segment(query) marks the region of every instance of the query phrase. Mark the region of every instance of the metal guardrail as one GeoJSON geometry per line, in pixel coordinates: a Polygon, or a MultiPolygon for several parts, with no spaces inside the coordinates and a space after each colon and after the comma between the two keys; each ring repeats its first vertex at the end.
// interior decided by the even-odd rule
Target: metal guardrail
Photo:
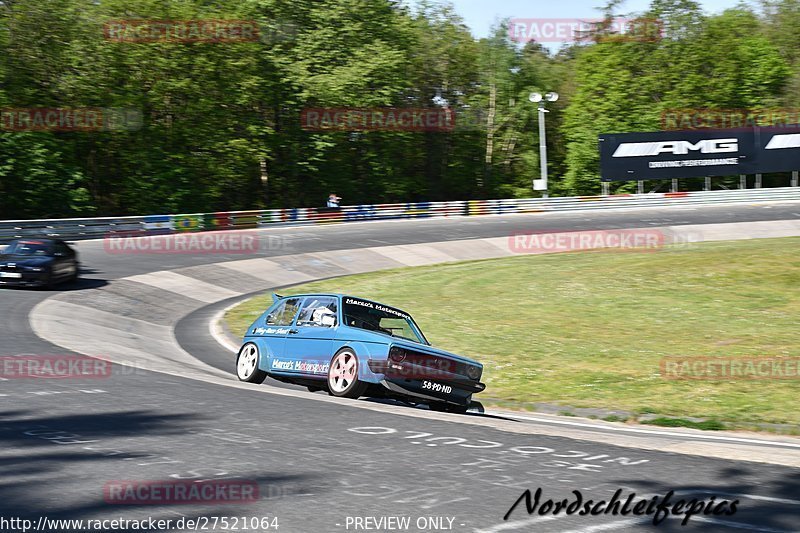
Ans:
{"type": "Polygon", "coordinates": [[[109,235],[123,235],[132,236],[165,233],[244,229],[265,227],[344,223],[354,221],[477,216],[481,215],[649,207],[665,207],[681,205],[711,205],[719,203],[766,202],[789,200],[800,201],[800,187],[663,193],[581,197],[480,200],[386,204],[346,206],[337,209],[325,208],[302,208],[147,216],[0,221],[0,241],[29,237],[54,237],[74,239],[100,238],[109,235]]]}

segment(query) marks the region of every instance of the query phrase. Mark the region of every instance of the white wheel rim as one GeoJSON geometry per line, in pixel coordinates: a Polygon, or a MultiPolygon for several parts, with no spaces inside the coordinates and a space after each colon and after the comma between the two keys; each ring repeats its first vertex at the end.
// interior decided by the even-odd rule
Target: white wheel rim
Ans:
{"type": "Polygon", "coordinates": [[[348,389],[357,377],[357,360],[355,355],[350,352],[341,352],[335,357],[331,367],[329,378],[329,385],[332,390],[339,393],[343,392],[348,389]]]}
{"type": "Polygon", "coordinates": [[[239,356],[237,366],[237,372],[240,379],[246,380],[254,373],[257,367],[258,357],[258,351],[255,345],[249,343],[243,350],[239,356]]]}

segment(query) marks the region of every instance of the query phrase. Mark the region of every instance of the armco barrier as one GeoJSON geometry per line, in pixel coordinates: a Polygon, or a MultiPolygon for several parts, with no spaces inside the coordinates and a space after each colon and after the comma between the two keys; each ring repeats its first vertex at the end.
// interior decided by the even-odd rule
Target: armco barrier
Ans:
{"type": "Polygon", "coordinates": [[[346,206],[339,209],[321,208],[301,208],[227,212],[102,218],[0,221],[0,242],[23,237],[57,237],[73,239],[99,238],[109,234],[122,233],[128,235],[242,229],[276,226],[294,226],[316,224],[334,224],[354,221],[475,216],[494,214],[526,213],[646,207],[656,208],[690,204],[700,206],[722,203],[752,203],[788,200],[800,201],[800,187],[714,191],[580,197],[480,200],[385,204],[346,206]]]}

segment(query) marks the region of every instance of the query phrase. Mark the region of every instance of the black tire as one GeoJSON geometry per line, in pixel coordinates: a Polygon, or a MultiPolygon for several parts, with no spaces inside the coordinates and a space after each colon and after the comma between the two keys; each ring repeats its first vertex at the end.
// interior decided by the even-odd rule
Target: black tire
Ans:
{"type": "Polygon", "coordinates": [[[477,401],[472,401],[469,406],[469,408],[475,411],[476,413],[481,414],[485,414],[485,409],[482,403],[481,403],[477,401]]]}
{"type": "Polygon", "coordinates": [[[444,412],[460,414],[466,414],[469,408],[469,405],[458,405],[442,403],[431,403],[427,405],[431,411],[440,412],[444,412]]]}
{"type": "Polygon", "coordinates": [[[258,347],[252,343],[248,343],[242,346],[237,356],[236,363],[236,373],[239,380],[246,382],[258,384],[263,383],[267,376],[267,373],[258,368],[258,363],[260,359],[260,355],[258,347]]]}
{"type": "Polygon", "coordinates": [[[75,262],[74,266],[75,268],[74,272],[71,274],[67,281],[70,283],[73,283],[77,281],[79,277],[79,263],[75,262]]]}
{"type": "Polygon", "coordinates": [[[48,272],[47,271],[46,278],[45,276],[43,283],[38,287],[42,290],[46,290],[52,287],[53,285],[53,277],[52,270],[48,272]]]}
{"type": "Polygon", "coordinates": [[[334,355],[329,366],[327,383],[330,394],[335,396],[356,399],[363,395],[367,388],[368,384],[358,379],[359,373],[359,362],[357,357],[353,350],[349,348],[343,348],[334,355]]]}

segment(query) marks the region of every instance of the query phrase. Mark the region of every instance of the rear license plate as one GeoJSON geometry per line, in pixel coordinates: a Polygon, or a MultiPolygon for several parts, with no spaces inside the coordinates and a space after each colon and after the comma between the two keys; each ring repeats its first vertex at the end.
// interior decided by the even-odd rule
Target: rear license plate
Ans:
{"type": "Polygon", "coordinates": [[[9,272],[0,272],[0,278],[13,278],[17,279],[22,278],[22,274],[21,273],[9,272]]]}

